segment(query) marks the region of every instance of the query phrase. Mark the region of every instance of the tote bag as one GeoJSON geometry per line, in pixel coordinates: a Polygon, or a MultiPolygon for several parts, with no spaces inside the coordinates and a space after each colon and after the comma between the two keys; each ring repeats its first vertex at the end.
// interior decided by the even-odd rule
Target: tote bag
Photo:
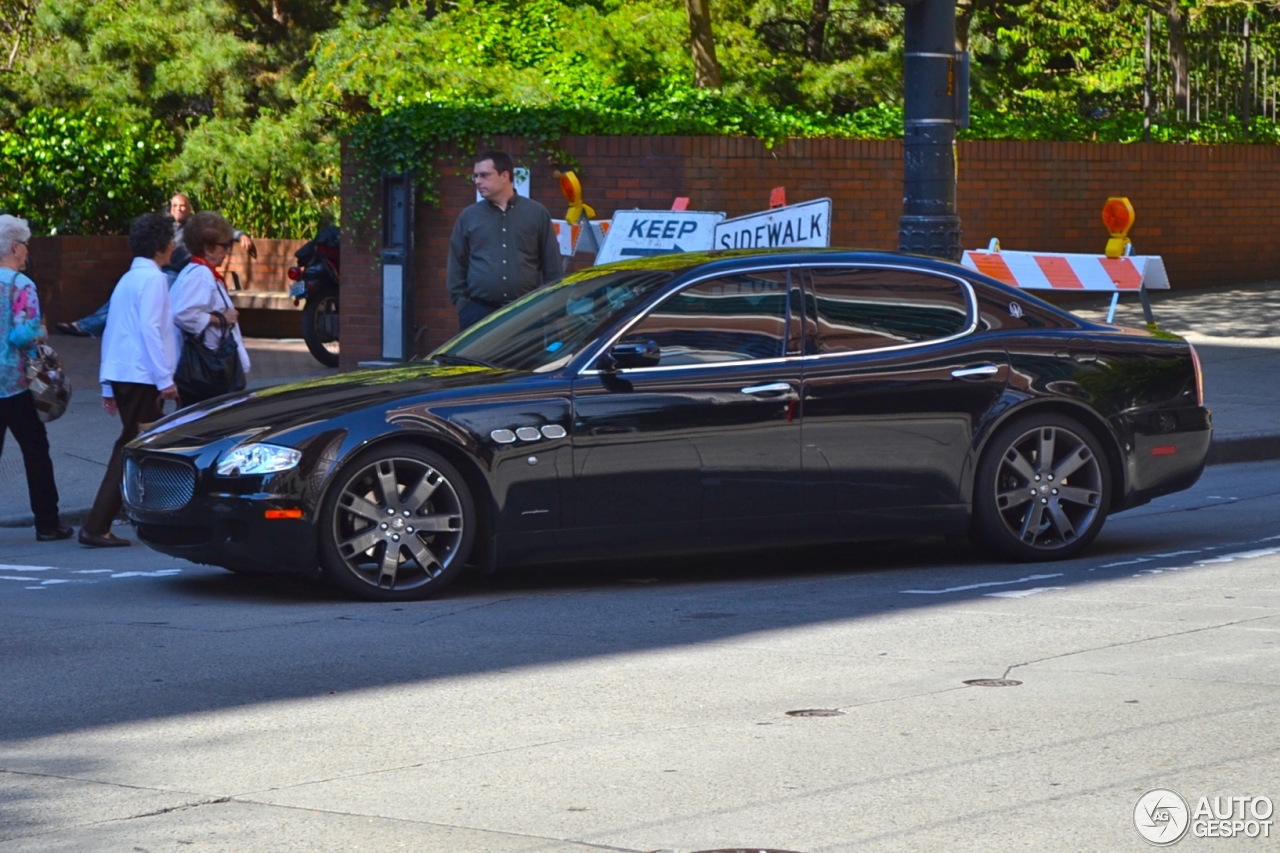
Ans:
{"type": "Polygon", "coordinates": [[[239,355],[236,340],[224,315],[218,312],[212,312],[221,326],[216,348],[210,349],[205,346],[201,336],[184,331],[182,347],[174,377],[182,405],[186,406],[234,391],[242,390],[247,383],[239,355]]]}

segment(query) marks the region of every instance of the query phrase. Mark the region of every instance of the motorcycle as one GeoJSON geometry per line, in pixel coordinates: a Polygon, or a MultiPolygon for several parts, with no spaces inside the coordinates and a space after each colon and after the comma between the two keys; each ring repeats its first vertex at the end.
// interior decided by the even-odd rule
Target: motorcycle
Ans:
{"type": "Polygon", "coordinates": [[[340,231],[336,226],[325,226],[313,238],[294,254],[298,264],[289,268],[287,274],[292,283],[288,289],[296,305],[305,300],[302,317],[302,336],[311,354],[322,364],[329,367],[337,367],[339,362],[339,297],[340,231]]]}

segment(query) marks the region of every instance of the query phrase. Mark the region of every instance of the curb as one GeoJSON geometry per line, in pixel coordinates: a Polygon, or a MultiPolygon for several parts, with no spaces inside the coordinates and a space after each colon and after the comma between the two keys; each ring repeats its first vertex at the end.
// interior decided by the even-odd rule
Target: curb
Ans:
{"type": "Polygon", "coordinates": [[[1206,460],[1207,465],[1231,464],[1245,462],[1267,461],[1280,458],[1280,434],[1255,434],[1213,439],[1206,460]]]}

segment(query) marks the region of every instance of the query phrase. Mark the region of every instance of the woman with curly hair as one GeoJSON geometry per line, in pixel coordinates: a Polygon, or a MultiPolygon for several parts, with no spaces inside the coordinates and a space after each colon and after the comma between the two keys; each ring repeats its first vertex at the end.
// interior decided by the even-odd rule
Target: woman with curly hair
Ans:
{"type": "Polygon", "coordinates": [[[130,268],[115,286],[109,304],[109,314],[102,341],[99,376],[104,410],[109,416],[119,416],[122,425],[92,507],[83,524],[77,541],[84,545],[97,548],[128,546],[131,542],[112,533],[110,526],[122,507],[123,447],[138,435],[142,425],[161,418],[165,400],[177,400],[178,392],[173,380],[177,354],[172,339],[167,279],[162,270],[173,251],[172,228],[169,218],[158,214],[144,214],[131,221],[128,240],[133,257],[130,268]]]}

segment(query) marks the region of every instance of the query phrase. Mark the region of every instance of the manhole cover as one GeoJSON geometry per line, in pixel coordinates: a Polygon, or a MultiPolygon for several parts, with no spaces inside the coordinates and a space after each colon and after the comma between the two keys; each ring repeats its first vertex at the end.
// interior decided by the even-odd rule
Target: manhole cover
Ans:
{"type": "MultiPolygon", "coordinates": [[[[829,717],[842,716],[845,712],[834,709],[801,709],[786,712],[787,716],[800,717],[829,717]]],[[[762,851],[762,853],[785,853],[785,851],[762,851]]],[[[711,851],[711,853],[718,853],[718,851],[711,851]]]]}
{"type": "Polygon", "coordinates": [[[1009,679],[973,679],[964,681],[965,684],[970,686],[991,687],[1000,687],[1019,686],[1023,683],[1019,680],[1009,679]]]}

